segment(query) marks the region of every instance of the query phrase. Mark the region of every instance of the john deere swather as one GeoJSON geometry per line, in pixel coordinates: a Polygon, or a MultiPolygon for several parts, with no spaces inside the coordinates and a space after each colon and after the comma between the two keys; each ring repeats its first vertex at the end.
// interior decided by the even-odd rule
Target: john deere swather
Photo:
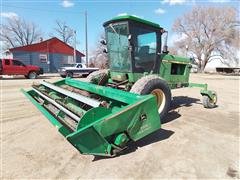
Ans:
{"type": "Polygon", "coordinates": [[[136,141],[155,131],[160,128],[163,118],[167,113],[169,109],[171,100],[171,89],[186,87],[199,87],[203,89],[199,92],[203,95],[203,105],[207,108],[211,108],[215,106],[217,100],[217,96],[215,92],[208,90],[206,84],[199,84],[189,83],[189,74],[191,66],[191,59],[169,55],[166,43],[162,45],[161,37],[165,34],[167,38],[167,32],[157,24],[132,16],[120,16],[104,23],[106,34],[106,41],[102,41],[107,47],[106,53],[108,53],[110,70],[107,70],[94,72],[87,77],[87,83],[69,78],[53,83],[49,83],[45,81],[38,85],[33,85],[32,90],[27,92],[23,91],[26,95],[52,123],[66,139],[82,153],[106,156],[113,156],[127,147],[128,141],[136,141]]]}

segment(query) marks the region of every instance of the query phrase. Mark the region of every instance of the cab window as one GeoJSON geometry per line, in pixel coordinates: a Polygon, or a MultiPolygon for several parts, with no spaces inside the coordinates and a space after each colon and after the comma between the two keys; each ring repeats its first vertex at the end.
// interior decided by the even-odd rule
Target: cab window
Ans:
{"type": "Polygon", "coordinates": [[[14,59],[13,64],[15,66],[23,66],[25,65],[21,62],[19,61],[15,61],[14,59]]]}
{"type": "Polygon", "coordinates": [[[83,65],[79,64],[78,63],[77,68],[82,68],[82,66],[83,65]]]}
{"type": "Polygon", "coordinates": [[[10,65],[10,60],[5,60],[5,65],[10,65]]]}
{"type": "Polygon", "coordinates": [[[139,72],[149,72],[154,69],[155,62],[156,58],[157,44],[157,36],[156,32],[149,30],[139,28],[139,29],[135,29],[136,37],[134,44],[134,49],[135,69],[139,72]]]}

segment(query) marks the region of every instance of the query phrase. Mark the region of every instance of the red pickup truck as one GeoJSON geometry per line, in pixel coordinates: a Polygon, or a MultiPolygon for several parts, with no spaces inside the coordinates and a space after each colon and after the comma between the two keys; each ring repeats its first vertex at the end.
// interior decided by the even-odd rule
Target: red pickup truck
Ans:
{"type": "Polygon", "coordinates": [[[23,64],[22,62],[14,59],[1,59],[0,62],[0,75],[24,75],[26,78],[31,79],[36,79],[39,74],[43,74],[43,69],[38,66],[28,65],[23,64]]]}

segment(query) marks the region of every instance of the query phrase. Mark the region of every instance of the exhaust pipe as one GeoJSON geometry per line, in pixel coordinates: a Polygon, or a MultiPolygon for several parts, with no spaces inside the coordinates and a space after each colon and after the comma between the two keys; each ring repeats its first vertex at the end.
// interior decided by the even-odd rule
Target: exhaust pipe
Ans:
{"type": "Polygon", "coordinates": [[[168,36],[168,31],[164,30],[163,31],[162,35],[165,34],[164,41],[164,43],[162,51],[163,53],[168,54],[169,53],[167,44],[168,36]]]}

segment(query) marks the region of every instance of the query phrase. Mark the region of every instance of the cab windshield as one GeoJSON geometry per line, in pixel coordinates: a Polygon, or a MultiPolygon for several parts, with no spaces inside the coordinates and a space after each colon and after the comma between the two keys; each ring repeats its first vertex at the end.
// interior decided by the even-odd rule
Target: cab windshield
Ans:
{"type": "Polygon", "coordinates": [[[108,42],[107,46],[108,50],[108,54],[110,61],[110,68],[113,70],[120,71],[124,71],[129,72],[131,68],[130,54],[129,50],[128,31],[128,27],[127,23],[119,23],[115,24],[109,24],[108,28],[107,26],[106,29],[106,37],[108,42]]]}

